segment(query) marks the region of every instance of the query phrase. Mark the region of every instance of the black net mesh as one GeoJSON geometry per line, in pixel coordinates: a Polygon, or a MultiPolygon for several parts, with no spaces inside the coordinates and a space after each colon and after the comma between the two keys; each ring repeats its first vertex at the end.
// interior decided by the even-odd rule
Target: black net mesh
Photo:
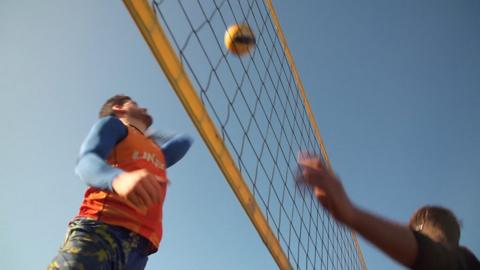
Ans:
{"type": "Polygon", "coordinates": [[[308,151],[320,156],[320,146],[306,111],[304,103],[268,9],[262,0],[236,0],[194,1],[167,0],[151,2],[156,16],[169,38],[200,97],[220,133],[225,144],[234,158],[241,173],[291,264],[296,269],[361,269],[361,263],[350,231],[339,225],[320,207],[309,190],[296,186],[294,178],[298,168],[296,158],[299,151],[308,151]],[[251,52],[241,57],[228,53],[223,43],[224,33],[229,26],[236,23],[247,23],[255,33],[256,45],[251,52]]]}

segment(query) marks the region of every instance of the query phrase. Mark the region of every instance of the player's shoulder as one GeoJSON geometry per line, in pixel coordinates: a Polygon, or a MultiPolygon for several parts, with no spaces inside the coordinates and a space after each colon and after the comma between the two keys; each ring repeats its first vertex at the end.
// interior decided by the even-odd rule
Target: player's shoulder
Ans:
{"type": "Polygon", "coordinates": [[[94,129],[99,130],[109,130],[114,132],[127,133],[128,129],[123,122],[118,119],[117,117],[111,116],[107,116],[105,117],[99,118],[94,124],[94,129]]]}
{"type": "Polygon", "coordinates": [[[112,126],[124,127],[125,129],[125,125],[116,117],[112,116],[107,116],[100,118],[96,121],[94,125],[105,126],[105,125],[112,126]]]}
{"type": "Polygon", "coordinates": [[[473,252],[466,247],[462,246],[460,246],[459,249],[463,256],[463,259],[466,267],[464,268],[469,269],[480,269],[480,262],[473,252]]]}

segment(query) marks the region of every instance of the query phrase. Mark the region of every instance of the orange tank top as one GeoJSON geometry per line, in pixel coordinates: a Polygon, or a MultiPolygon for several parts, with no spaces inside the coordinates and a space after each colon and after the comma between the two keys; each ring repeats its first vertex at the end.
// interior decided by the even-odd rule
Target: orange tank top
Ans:
{"type": "MultiPolygon", "coordinates": [[[[114,193],[90,187],[86,190],[84,197],[78,216],[90,218],[109,224],[123,227],[139,234],[146,238],[152,243],[154,250],[158,249],[159,244],[162,236],[162,209],[166,193],[167,185],[162,185],[160,202],[151,206],[147,209],[143,210],[135,207],[132,203],[120,197],[114,193]]],[[[135,128],[127,125],[128,131],[127,136],[119,143],[115,147],[107,160],[108,163],[125,171],[132,171],[140,169],[146,169],[150,172],[163,178],[166,178],[166,166],[164,156],[161,149],[158,145],[135,128]]]]}

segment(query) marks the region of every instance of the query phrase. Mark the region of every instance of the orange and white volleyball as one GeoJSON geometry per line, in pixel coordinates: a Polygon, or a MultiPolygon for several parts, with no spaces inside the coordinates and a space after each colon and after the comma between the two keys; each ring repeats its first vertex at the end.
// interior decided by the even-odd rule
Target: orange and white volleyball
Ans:
{"type": "Polygon", "coordinates": [[[225,45],[228,51],[235,55],[240,56],[244,55],[251,51],[254,47],[256,42],[254,34],[252,30],[249,25],[245,23],[240,23],[242,24],[237,24],[231,25],[225,33],[224,40],[225,45]]]}

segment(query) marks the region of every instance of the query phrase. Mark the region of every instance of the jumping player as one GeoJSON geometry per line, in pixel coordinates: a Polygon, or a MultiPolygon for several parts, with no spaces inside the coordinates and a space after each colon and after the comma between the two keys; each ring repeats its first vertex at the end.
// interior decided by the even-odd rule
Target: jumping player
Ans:
{"type": "Polygon", "coordinates": [[[144,134],[154,121],[146,109],[142,108],[128,96],[116,95],[106,101],[102,107],[97,121],[81,146],[78,162],[75,171],[88,186],[78,214],[70,223],[65,241],[58,254],[51,263],[48,269],[125,269],[131,270],[144,269],[149,255],[156,252],[162,237],[162,208],[168,184],[166,169],[182,158],[191,146],[192,140],[184,135],[177,135],[161,143],[144,134]]]}

